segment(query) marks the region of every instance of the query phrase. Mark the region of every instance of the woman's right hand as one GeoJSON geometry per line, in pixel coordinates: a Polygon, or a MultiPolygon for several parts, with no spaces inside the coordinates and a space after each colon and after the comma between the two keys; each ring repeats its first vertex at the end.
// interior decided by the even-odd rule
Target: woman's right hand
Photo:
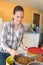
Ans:
{"type": "Polygon", "coordinates": [[[19,53],[15,50],[11,50],[10,54],[14,56],[17,55],[19,55],[19,53]]]}
{"type": "Polygon", "coordinates": [[[7,50],[10,54],[14,56],[15,55],[19,55],[19,53],[17,51],[10,48],[7,48],[7,50]]]}

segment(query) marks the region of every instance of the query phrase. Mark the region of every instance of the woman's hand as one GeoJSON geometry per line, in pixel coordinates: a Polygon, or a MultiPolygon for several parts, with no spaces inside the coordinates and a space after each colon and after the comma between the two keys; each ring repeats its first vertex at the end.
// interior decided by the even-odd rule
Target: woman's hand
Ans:
{"type": "Polygon", "coordinates": [[[11,50],[10,54],[14,56],[16,55],[20,55],[19,54],[17,51],[13,50],[11,50]]]}
{"type": "Polygon", "coordinates": [[[10,54],[14,56],[15,55],[19,55],[19,53],[17,51],[10,48],[7,48],[7,50],[10,54]]]}
{"type": "Polygon", "coordinates": [[[23,50],[25,45],[23,43],[22,42],[20,45],[20,46],[23,50]]]}
{"type": "Polygon", "coordinates": [[[23,50],[27,50],[28,48],[28,46],[22,43],[21,42],[20,46],[23,50]]]}

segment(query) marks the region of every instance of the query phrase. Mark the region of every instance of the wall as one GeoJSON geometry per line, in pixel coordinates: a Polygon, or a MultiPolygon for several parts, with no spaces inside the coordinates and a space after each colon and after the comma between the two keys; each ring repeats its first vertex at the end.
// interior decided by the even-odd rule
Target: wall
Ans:
{"type": "Polygon", "coordinates": [[[41,12],[41,23],[43,26],[43,12],[41,12]]]}
{"type": "Polygon", "coordinates": [[[39,38],[39,34],[35,34],[31,33],[32,34],[28,33],[24,33],[24,36],[23,41],[26,46],[31,47],[35,47],[33,46],[38,47],[39,38]]]}
{"type": "MultiPolygon", "coordinates": [[[[16,5],[17,4],[8,3],[10,2],[5,2],[2,0],[0,0],[0,17],[2,17],[4,21],[10,21],[8,20],[12,19],[13,15],[12,16],[13,10],[13,9],[16,5]]],[[[33,20],[33,13],[38,12],[37,10],[32,9],[25,6],[23,6],[25,12],[23,22],[25,22],[31,24],[33,20]]]]}

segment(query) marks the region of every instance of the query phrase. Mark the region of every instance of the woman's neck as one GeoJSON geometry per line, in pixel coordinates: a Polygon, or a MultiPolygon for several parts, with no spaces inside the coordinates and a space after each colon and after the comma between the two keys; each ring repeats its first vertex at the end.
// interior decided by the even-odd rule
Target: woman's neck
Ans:
{"type": "Polygon", "coordinates": [[[18,25],[19,24],[15,24],[14,29],[15,30],[17,31],[19,28],[20,24],[18,25]]]}
{"type": "Polygon", "coordinates": [[[14,30],[16,30],[16,32],[19,28],[20,24],[15,23],[15,19],[14,21],[14,30]]]}

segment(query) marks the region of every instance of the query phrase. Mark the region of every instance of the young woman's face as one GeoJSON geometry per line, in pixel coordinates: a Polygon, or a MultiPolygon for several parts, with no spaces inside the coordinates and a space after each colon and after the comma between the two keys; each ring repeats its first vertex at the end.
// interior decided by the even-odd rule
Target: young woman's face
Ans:
{"type": "Polygon", "coordinates": [[[13,16],[15,25],[16,24],[20,24],[24,16],[24,12],[22,11],[16,11],[14,15],[13,16]]]}

